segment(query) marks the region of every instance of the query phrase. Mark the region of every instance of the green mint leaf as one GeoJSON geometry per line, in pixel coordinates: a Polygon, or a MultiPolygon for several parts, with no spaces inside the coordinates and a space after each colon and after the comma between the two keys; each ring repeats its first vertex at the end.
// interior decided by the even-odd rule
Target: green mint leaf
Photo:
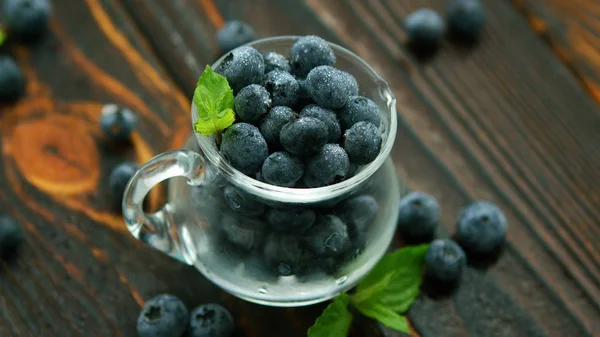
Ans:
{"type": "Polygon", "coordinates": [[[346,293],[342,293],[335,298],[333,302],[329,305],[317,319],[314,325],[309,328],[307,335],[309,337],[347,337],[352,318],[351,314],[347,308],[350,298],[346,293]]]}
{"type": "Polygon", "coordinates": [[[395,312],[395,311],[376,301],[369,300],[358,303],[355,305],[356,309],[366,316],[376,320],[388,327],[398,331],[410,334],[410,332],[406,318],[395,312]]]}
{"type": "Polygon", "coordinates": [[[3,45],[6,39],[6,32],[5,34],[4,30],[0,29],[0,46],[3,45]]]}
{"type": "Polygon", "coordinates": [[[228,83],[225,77],[214,72],[208,64],[198,81],[197,86],[194,92],[193,101],[195,105],[198,118],[194,125],[194,130],[204,136],[207,136],[221,131],[233,124],[235,120],[235,115],[233,110],[234,104],[234,99],[233,92],[228,83]]]}
{"type": "Polygon", "coordinates": [[[363,301],[376,302],[395,312],[401,313],[406,312],[414,300],[418,295],[422,280],[424,255],[428,248],[428,245],[420,245],[402,248],[384,256],[365,278],[359,283],[356,292],[353,296],[353,304],[358,305],[363,301]]]}

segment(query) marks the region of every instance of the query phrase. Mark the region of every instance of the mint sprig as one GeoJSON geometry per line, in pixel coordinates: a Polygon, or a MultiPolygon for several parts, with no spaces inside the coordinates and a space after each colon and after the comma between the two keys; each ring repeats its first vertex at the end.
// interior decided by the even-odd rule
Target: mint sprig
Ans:
{"type": "Polygon", "coordinates": [[[5,32],[2,28],[1,26],[0,28],[0,46],[2,46],[6,40],[7,37],[5,32]]]}
{"type": "Polygon", "coordinates": [[[406,319],[402,314],[408,310],[418,295],[422,281],[424,256],[428,248],[428,244],[403,248],[384,256],[362,281],[358,285],[354,294],[350,295],[343,293],[336,297],[333,303],[329,305],[308,332],[308,337],[324,337],[328,336],[343,337],[347,336],[351,320],[351,315],[347,307],[349,302],[362,314],[378,321],[388,327],[406,333],[410,333],[406,319]],[[347,325],[346,329],[340,329],[339,324],[347,325]],[[340,321],[332,320],[333,316],[340,321]]]}
{"type": "Polygon", "coordinates": [[[225,77],[214,72],[208,64],[199,79],[194,93],[193,100],[198,118],[194,125],[194,131],[199,133],[204,136],[215,134],[219,135],[221,131],[233,124],[235,120],[234,107],[234,99],[233,92],[225,77]]]}

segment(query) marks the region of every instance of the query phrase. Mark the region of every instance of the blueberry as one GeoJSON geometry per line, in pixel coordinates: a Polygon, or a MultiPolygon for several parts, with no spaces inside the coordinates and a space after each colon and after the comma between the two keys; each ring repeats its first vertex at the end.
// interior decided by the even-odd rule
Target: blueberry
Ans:
{"type": "Polygon", "coordinates": [[[20,67],[12,57],[8,56],[0,56],[0,101],[15,101],[25,94],[26,79],[20,67]]]}
{"type": "Polygon", "coordinates": [[[7,0],[4,4],[4,15],[10,34],[24,41],[31,42],[36,40],[42,36],[47,30],[51,6],[48,0],[7,0]]]}
{"type": "Polygon", "coordinates": [[[264,257],[267,264],[277,272],[280,276],[289,276],[296,273],[303,253],[300,244],[300,239],[296,236],[284,234],[273,233],[267,237],[264,249],[264,257]]]}
{"type": "Polygon", "coordinates": [[[227,212],[222,215],[220,227],[230,242],[243,249],[248,251],[262,246],[265,233],[265,225],[260,220],[237,214],[227,212]]]}
{"type": "Polygon", "coordinates": [[[317,217],[315,224],[305,233],[304,237],[307,247],[313,252],[319,256],[323,257],[334,257],[343,254],[350,246],[350,240],[346,224],[338,217],[334,215],[322,215],[317,217]]]}
{"type": "Polygon", "coordinates": [[[347,199],[338,206],[338,212],[339,216],[347,225],[351,235],[357,233],[365,232],[369,226],[370,226],[377,215],[379,208],[378,202],[373,196],[364,194],[366,195],[360,195],[347,199]]]}
{"type": "Polygon", "coordinates": [[[262,55],[265,63],[265,73],[268,73],[274,70],[280,70],[286,72],[291,73],[291,67],[288,59],[284,56],[275,52],[268,52],[262,55]]]}
{"type": "Polygon", "coordinates": [[[312,188],[330,185],[342,180],[346,177],[349,167],[349,157],[342,147],[337,144],[325,144],[317,154],[309,159],[306,166],[305,175],[303,180],[307,187],[312,188]]]}
{"type": "Polygon", "coordinates": [[[263,79],[265,66],[262,56],[255,48],[248,46],[242,46],[230,51],[216,69],[216,72],[226,77],[227,80],[235,95],[243,88],[251,84],[261,84],[263,79]]]}
{"type": "Polygon", "coordinates": [[[311,117],[319,119],[327,125],[329,137],[328,140],[329,143],[336,143],[340,141],[341,135],[341,128],[336,115],[333,111],[329,109],[323,108],[315,104],[310,104],[303,108],[299,115],[301,117],[311,117]]]}
{"type": "Polygon", "coordinates": [[[291,63],[294,73],[303,77],[307,75],[313,68],[325,65],[330,66],[334,65],[336,58],[334,52],[325,40],[316,36],[304,36],[296,41],[290,50],[291,58],[291,63]]]}
{"type": "Polygon", "coordinates": [[[233,20],[225,23],[225,24],[217,33],[217,43],[222,53],[226,52],[257,39],[257,36],[253,28],[248,24],[241,21],[233,20]]]}
{"type": "Polygon", "coordinates": [[[457,221],[457,230],[456,235],[458,243],[466,250],[470,252],[483,254],[492,253],[498,249],[505,241],[508,227],[506,218],[502,211],[495,205],[490,202],[484,201],[478,201],[465,208],[460,214],[457,221]]]}
{"type": "Polygon", "coordinates": [[[116,166],[111,172],[109,178],[109,187],[114,203],[119,206],[121,205],[126,187],[128,183],[133,176],[137,171],[139,167],[136,163],[130,162],[125,162],[116,166]]]}
{"type": "Polygon", "coordinates": [[[273,70],[266,75],[264,86],[271,95],[273,103],[273,105],[289,106],[293,106],[297,100],[298,90],[299,86],[295,78],[290,73],[280,70],[273,70]]]}
{"type": "Polygon", "coordinates": [[[343,146],[349,157],[352,162],[358,164],[365,164],[369,163],[375,159],[379,153],[382,141],[379,129],[371,123],[362,121],[355,124],[349,129],[344,134],[343,146]]]}
{"type": "Polygon", "coordinates": [[[426,240],[433,237],[436,228],[440,222],[440,207],[436,199],[430,195],[420,192],[411,192],[400,200],[399,207],[399,214],[397,224],[399,233],[408,239],[426,240]]]}
{"type": "Polygon", "coordinates": [[[256,216],[261,215],[264,211],[264,204],[258,201],[249,194],[238,189],[232,186],[226,186],[223,190],[223,196],[230,209],[237,213],[249,216],[256,216]]]}
{"type": "Polygon", "coordinates": [[[283,126],[280,133],[280,141],[285,150],[293,154],[301,156],[318,153],[326,143],[328,138],[328,129],[326,124],[316,118],[308,117],[302,117],[283,126]]]}
{"type": "Polygon", "coordinates": [[[137,117],[131,110],[114,104],[107,104],[103,106],[100,119],[100,125],[103,132],[111,139],[117,141],[124,141],[129,139],[130,135],[137,123],[137,117]]]}
{"type": "Polygon", "coordinates": [[[298,96],[295,108],[299,110],[310,104],[314,104],[308,93],[308,89],[306,87],[306,80],[301,78],[297,78],[298,86],[299,84],[298,92],[298,96]]]}
{"type": "Polygon", "coordinates": [[[277,149],[281,147],[280,140],[280,133],[283,126],[297,119],[298,115],[290,108],[285,106],[276,106],[271,108],[260,124],[260,131],[268,144],[270,149],[277,149]]]}
{"type": "Polygon", "coordinates": [[[483,28],[485,21],[485,12],[483,4],[478,0],[453,0],[446,9],[446,18],[449,31],[456,36],[469,40],[473,40],[477,38],[483,28]]]}
{"type": "Polygon", "coordinates": [[[7,215],[0,215],[0,257],[7,257],[13,254],[20,245],[24,239],[24,231],[21,225],[13,218],[7,215]]]}
{"type": "Polygon", "coordinates": [[[445,25],[442,17],[434,10],[427,8],[421,8],[411,13],[405,20],[405,27],[409,42],[416,47],[429,49],[437,47],[443,39],[445,31],[445,25]]]}
{"type": "Polygon", "coordinates": [[[339,110],[338,115],[340,124],[343,129],[346,130],[350,128],[358,122],[365,121],[379,127],[381,122],[381,118],[378,106],[370,99],[360,96],[353,96],[343,108],[339,110]]]}
{"type": "Polygon", "coordinates": [[[268,145],[257,127],[247,123],[236,123],[228,128],[223,135],[220,147],[221,154],[225,156],[232,166],[243,173],[249,176],[254,176],[261,166],[268,155],[268,145]]]}
{"type": "Polygon", "coordinates": [[[314,223],[316,219],[316,214],[313,210],[305,208],[288,209],[270,208],[266,213],[266,217],[267,221],[272,228],[277,231],[288,232],[302,232],[311,227],[314,223]]]}
{"type": "Polygon", "coordinates": [[[191,312],[186,337],[230,337],[233,333],[235,329],[234,319],[230,312],[222,306],[217,304],[205,304],[197,307],[191,312]]]}
{"type": "Polygon", "coordinates": [[[256,84],[252,84],[245,87],[235,96],[235,112],[242,121],[249,123],[255,123],[259,121],[261,117],[267,113],[271,106],[272,102],[269,92],[262,86],[256,84]]]}
{"type": "Polygon", "coordinates": [[[351,96],[358,95],[358,86],[356,81],[353,76],[345,72],[329,66],[319,66],[310,71],[306,79],[306,87],[310,97],[319,105],[326,108],[335,109],[341,108],[347,103],[351,96]]]}
{"type": "Polygon", "coordinates": [[[460,246],[455,242],[451,240],[434,240],[430,245],[425,255],[425,265],[426,275],[437,281],[454,284],[459,281],[463,270],[466,264],[466,255],[460,246]]]}
{"type": "Polygon", "coordinates": [[[142,308],[137,321],[137,326],[138,336],[143,337],[163,337],[182,336],[186,329],[189,317],[187,308],[180,299],[175,296],[167,294],[163,294],[154,297],[145,303],[142,308]]]}
{"type": "Polygon", "coordinates": [[[263,179],[268,183],[279,186],[288,187],[293,187],[297,181],[301,178],[304,172],[304,168],[302,162],[295,156],[284,151],[272,153],[263,163],[261,171],[263,179]]]}

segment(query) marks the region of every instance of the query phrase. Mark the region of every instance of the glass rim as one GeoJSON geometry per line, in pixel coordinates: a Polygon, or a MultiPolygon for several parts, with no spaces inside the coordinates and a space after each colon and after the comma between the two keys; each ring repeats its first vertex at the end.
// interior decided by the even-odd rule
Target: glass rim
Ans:
{"type": "MultiPolygon", "coordinates": [[[[376,81],[380,88],[379,92],[386,105],[386,113],[390,114],[388,130],[379,154],[372,162],[363,167],[359,173],[348,179],[331,185],[313,188],[304,188],[282,187],[265,183],[244,174],[236,169],[218,153],[215,143],[215,136],[206,137],[194,132],[199,146],[207,160],[214,165],[220,173],[233,182],[236,187],[240,187],[246,192],[264,199],[285,203],[315,203],[324,201],[344,195],[373,175],[383,164],[388,158],[396,138],[397,122],[396,99],[386,81],[368,64],[361,58],[350,50],[336,44],[328,42],[336,55],[346,55],[363,66],[376,81]]],[[[253,41],[245,45],[252,46],[276,42],[293,42],[302,37],[289,35],[265,38],[253,41]]],[[[227,52],[212,64],[213,69],[225,59],[227,52]]],[[[191,111],[193,124],[196,118],[195,107],[193,101],[191,111]]]]}

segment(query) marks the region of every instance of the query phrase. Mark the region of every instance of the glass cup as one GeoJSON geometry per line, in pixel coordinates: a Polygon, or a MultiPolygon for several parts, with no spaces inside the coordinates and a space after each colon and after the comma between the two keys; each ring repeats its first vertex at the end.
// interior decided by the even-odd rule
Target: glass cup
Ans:
{"type": "MultiPolygon", "coordinates": [[[[382,143],[380,152],[374,161],[362,167],[358,167],[350,178],[329,186],[316,188],[288,188],[271,185],[249,177],[233,168],[219,153],[214,136],[206,137],[197,134],[189,139],[183,149],[160,154],[141,167],[128,184],[123,201],[123,215],[128,229],[134,237],[178,260],[196,267],[204,276],[229,293],[252,302],[275,306],[300,306],[324,301],[356,285],[387,251],[395,232],[399,200],[403,191],[389,155],[394,142],[397,128],[396,100],[386,82],[366,63],[353,53],[335,44],[330,44],[337,58],[336,67],[352,74],[359,84],[360,94],[372,100],[380,107],[382,143]],[[153,215],[142,211],[143,200],[152,187],[170,178],[168,203],[153,215]]],[[[249,44],[262,53],[272,50],[288,57],[290,48],[299,37],[285,36],[258,40],[249,44]]],[[[193,103],[191,113],[193,123],[197,118],[193,103]]],[[[216,69],[225,56],[212,65],[216,69]]]]}

